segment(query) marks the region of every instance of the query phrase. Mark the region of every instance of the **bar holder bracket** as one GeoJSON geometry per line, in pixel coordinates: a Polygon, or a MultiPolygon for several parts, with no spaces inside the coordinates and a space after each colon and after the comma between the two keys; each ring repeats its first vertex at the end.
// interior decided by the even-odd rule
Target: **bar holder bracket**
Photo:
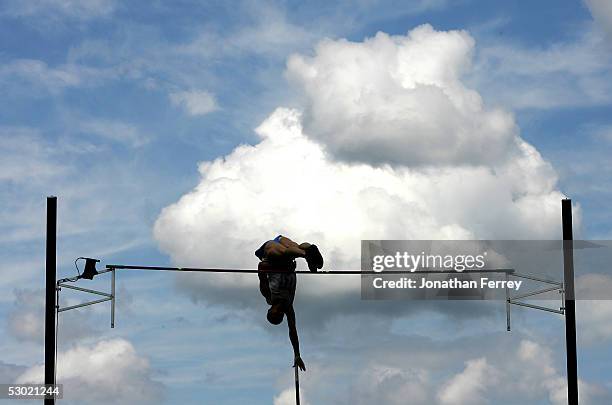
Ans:
{"type": "Polygon", "coordinates": [[[81,277],[67,278],[59,280],[58,279],[56,289],[59,297],[59,292],[63,288],[75,290],[104,297],[99,299],[85,302],[80,304],[63,307],[59,307],[59,299],[56,305],[56,309],[58,313],[91,305],[102,303],[107,301],[111,301],[111,328],[114,328],[115,312],[115,269],[109,269],[98,272],[101,274],[111,272],[111,289],[110,293],[84,288],[66,283],[76,281],[81,277]]]}
{"type": "Polygon", "coordinates": [[[533,309],[565,315],[565,310],[564,306],[565,298],[565,292],[564,283],[545,279],[518,273],[506,274],[506,281],[509,281],[510,276],[518,278],[526,279],[546,284],[553,287],[544,288],[513,296],[511,296],[506,282],[506,303],[507,325],[507,331],[511,331],[511,326],[510,311],[511,305],[515,305],[533,309]],[[558,291],[561,296],[561,305],[559,309],[542,306],[529,303],[522,301],[526,298],[534,297],[540,294],[549,293],[547,292],[558,291]]]}

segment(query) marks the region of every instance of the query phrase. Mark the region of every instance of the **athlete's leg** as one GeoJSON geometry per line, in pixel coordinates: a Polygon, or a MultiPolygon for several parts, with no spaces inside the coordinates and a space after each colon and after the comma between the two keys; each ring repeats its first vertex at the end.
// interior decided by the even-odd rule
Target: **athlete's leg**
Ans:
{"type": "Polygon", "coordinates": [[[283,260],[292,260],[298,257],[305,257],[306,254],[304,250],[300,248],[297,244],[293,245],[286,246],[280,243],[268,242],[265,247],[265,257],[272,261],[276,259],[283,260]]]}
{"type": "Polygon", "coordinates": [[[290,247],[297,248],[303,250],[307,249],[311,244],[307,242],[304,242],[298,245],[297,243],[288,238],[284,236],[280,236],[280,244],[288,248],[292,248],[290,247]]]}
{"type": "Polygon", "coordinates": [[[281,236],[278,243],[273,241],[269,242],[265,245],[265,249],[266,257],[271,260],[280,259],[287,259],[292,260],[298,257],[306,258],[310,271],[315,271],[323,266],[323,259],[316,246],[306,242],[299,244],[286,237],[281,236]]]}

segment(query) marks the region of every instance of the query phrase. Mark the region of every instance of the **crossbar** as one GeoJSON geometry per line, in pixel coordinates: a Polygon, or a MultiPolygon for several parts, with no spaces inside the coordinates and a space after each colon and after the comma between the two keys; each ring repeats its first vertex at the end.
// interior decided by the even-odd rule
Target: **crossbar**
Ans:
{"type": "MultiPolygon", "coordinates": [[[[447,273],[451,274],[480,273],[505,273],[514,274],[514,269],[483,269],[479,270],[466,270],[462,271],[448,270],[433,270],[411,271],[387,270],[380,272],[369,270],[336,270],[313,272],[306,270],[300,270],[294,271],[294,273],[301,274],[326,275],[369,275],[402,274],[442,274],[447,273]]],[[[175,267],[153,266],[119,265],[109,264],[106,267],[107,271],[118,270],[122,269],[129,270],[173,271],[196,272],[233,273],[249,273],[256,274],[260,271],[252,269],[232,269],[210,268],[175,267]]],[[[286,273],[286,270],[272,271],[266,269],[265,273],[286,273]]]]}

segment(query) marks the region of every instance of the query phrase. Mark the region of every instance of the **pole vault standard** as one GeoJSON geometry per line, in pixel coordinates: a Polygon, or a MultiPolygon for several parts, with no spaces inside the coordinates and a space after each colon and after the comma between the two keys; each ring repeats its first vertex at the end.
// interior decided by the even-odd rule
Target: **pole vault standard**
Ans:
{"type": "Polygon", "coordinates": [[[565,300],[564,305],[565,315],[567,362],[568,402],[571,405],[578,405],[578,388],[577,365],[576,328],[574,280],[573,245],[572,214],[571,199],[562,199],[562,206],[563,246],[564,270],[565,294],[565,300]]]}
{"type": "MultiPolygon", "coordinates": [[[[56,255],[57,217],[57,197],[50,195],[47,199],[46,255],[46,275],[45,279],[46,289],[45,330],[45,371],[44,384],[55,384],[55,371],[56,337],[55,333],[56,329],[56,255]]],[[[44,405],[55,405],[55,397],[44,399],[44,405]]]]}

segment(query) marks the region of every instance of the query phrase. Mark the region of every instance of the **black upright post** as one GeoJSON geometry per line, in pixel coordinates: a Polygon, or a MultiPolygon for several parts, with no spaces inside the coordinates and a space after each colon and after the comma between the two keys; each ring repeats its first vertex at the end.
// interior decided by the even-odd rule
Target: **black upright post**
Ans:
{"type": "MultiPolygon", "coordinates": [[[[47,198],[46,261],[46,295],[45,318],[45,384],[54,384],[55,372],[55,327],[56,305],[56,250],[57,216],[57,197],[53,196],[47,198]]],[[[48,398],[44,400],[44,405],[55,405],[55,398],[48,398]]]]}
{"type": "Polygon", "coordinates": [[[572,207],[570,199],[562,199],[563,246],[564,270],[565,296],[565,315],[566,337],[567,361],[568,399],[568,404],[573,405],[578,405],[577,353],[576,340],[576,326],[575,303],[574,280],[573,243],[572,216],[572,207]]]}

